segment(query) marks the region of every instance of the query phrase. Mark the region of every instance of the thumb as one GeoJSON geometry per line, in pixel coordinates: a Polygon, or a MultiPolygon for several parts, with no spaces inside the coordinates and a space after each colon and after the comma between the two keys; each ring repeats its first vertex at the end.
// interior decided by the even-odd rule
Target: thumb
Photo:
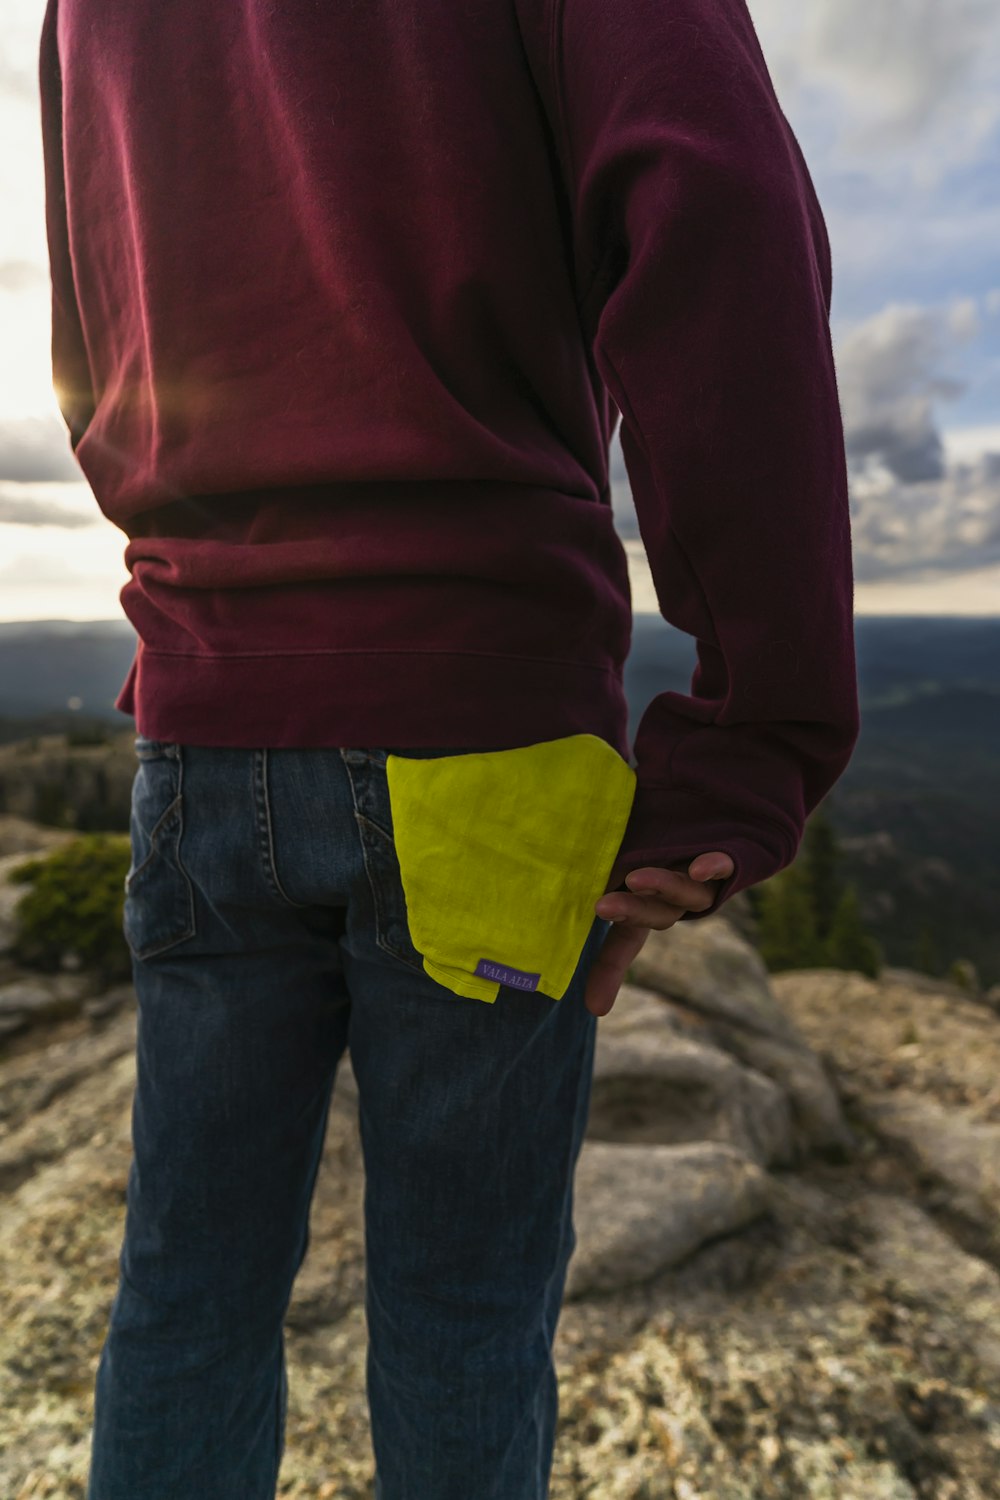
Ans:
{"type": "Polygon", "coordinates": [[[714,851],[700,854],[689,864],[687,874],[696,881],[705,881],[718,878],[726,878],[733,873],[735,867],[731,856],[722,851],[714,851]]]}

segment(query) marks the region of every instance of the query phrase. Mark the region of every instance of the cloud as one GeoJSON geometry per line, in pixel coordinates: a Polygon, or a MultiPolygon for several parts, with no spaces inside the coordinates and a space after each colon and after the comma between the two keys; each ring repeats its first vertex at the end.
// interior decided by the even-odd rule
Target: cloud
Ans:
{"type": "Polygon", "coordinates": [[[0,93],[22,100],[33,102],[38,98],[38,81],[36,69],[26,63],[15,63],[8,57],[0,55],[0,93]]]}
{"type": "MultiPolygon", "coordinates": [[[[947,7],[934,0],[901,0],[872,7],[870,0],[815,0],[808,10],[803,61],[814,73],[838,81],[860,115],[878,123],[883,132],[900,139],[946,115],[951,129],[957,125],[951,108],[957,98],[968,104],[966,90],[999,38],[994,0],[949,0],[947,7]]],[[[969,124],[986,131],[997,115],[985,113],[969,124]]]]}
{"type": "Polygon", "coordinates": [[[18,419],[0,419],[0,481],[31,482],[80,482],[81,471],[70,449],[67,430],[62,422],[52,417],[26,417],[18,419]]]}
{"type": "Polygon", "coordinates": [[[861,582],[907,575],[952,574],[977,570],[1000,561],[1000,451],[985,452],[972,462],[955,464],[939,481],[923,481],[907,485],[893,480],[878,486],[862,480],[852,484],[852,526],[856,577],[861,582]]]}
{"type": "Polygon", "coordinates": [[[942,371],[951,346],[972,339],[979,330],[978,312],[972,299],[963,299],[944,309],[892,304],[854,328],[840,342],[837,361],[848,461],[857,470],[881,465],[897,482],[908,483],[944,478],[944,449],[933,413],[934,399],[955,399],[965,391],[965,383],[942,371]]]}
{"type": "Polygon", "coordinates": [[[57,556],[34,554],[21,554],[0,569],[0,582],[5,590],[14,587],[30,589],[46,586],[57,585],[79,586],[87,582],[86,577],[73,567],[64,559],[57,556]]]}
{"type": "Polygon", "coordinates": [[[49,271],[38,263],[23,259],[9,259],[0,263],[0,290],[17,293],[29,290],[40,284],[47,284],[49,280],[49,271]]]}
{"type": "Polygon", "coordinates": [[[801,7],[789,5],[788,0],[751,0],[751,9],[777,91],[815,109],[818,95],[827,94],[837,146],[860,161],[866,171],[877,171],[877,164],[863,157],[874,150],[925,183],[937,181],[950,167],[973,161],[1000,126],[1000,7],[992,0],[886,0],[881,6],[866,0],[813,0],[801,7]]]}
{"type": "Polygon", "coordinates": [[[946,370],[952,351],[981,331],[979,310],[973,299],[963,299],[938,308],[891,304],[850,331],[837,348],[837,367],[850,480],[855,568],[857,579],[869,580],[922,570],[951,572],[977,568],[1000,559],[1000,451],[984,451],[970,458],[948,460],[934,405],[961,396],[966,386],[946,370]]]}
{"type": "Polygon", "coordinates": [[[34,527],[51,526],[67,529],[75,529],[94,526],[102,520],[102,514],[95,508],[87,512],[74,510],[37,491],[30,485],[5,485],[0,482],[0,523],[34,527]]]}

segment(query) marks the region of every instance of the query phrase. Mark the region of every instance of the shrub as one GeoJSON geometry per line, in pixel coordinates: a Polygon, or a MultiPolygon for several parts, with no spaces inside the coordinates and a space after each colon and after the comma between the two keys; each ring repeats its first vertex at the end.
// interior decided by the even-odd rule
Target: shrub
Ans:
{"type": "Polygon", "coordinates": [[[124,883],[131,857],[129,836],[113,834],[94,834],[78,837],[45,857],[34,858],[14,868],[10,880],[30,887],[15,906],[16,939],[11,954],[19,964],[49,972],[57,971],[68,951],[77,954],[82,967],[96,971],[102,986],[131,975],[131,960],[122,929],[124,883]]]}
{"type": "Polygon", "coordinates": [[[965,958],[957,958],[949,965],[946,975],[948,981],[972,993],[978,993],[980,985],[975,965],[969,960],[965,958]]]}
{"type": "Polygon", "coordinates": [[[99,722],[79,724],[67,730],[65,736],[67,747],[88,747],[105,745],[110,743],[113,737],[110,727],[99,722]]]}

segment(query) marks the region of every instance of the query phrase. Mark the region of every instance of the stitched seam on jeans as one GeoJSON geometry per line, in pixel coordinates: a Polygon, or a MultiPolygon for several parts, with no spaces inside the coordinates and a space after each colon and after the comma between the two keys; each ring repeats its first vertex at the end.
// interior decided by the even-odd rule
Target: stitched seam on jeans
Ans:
{"type": "Polygon", "coordinates": [[[299,909],[306,907],[311,903],[306,902],[302,903],[293,900],[284,889],[277,872],[275,856],[270,800],[268,785],[268,752],[266,748],[261,748],[258,753],[261,758],[260,784],[265,837],[265,849],[268,877],[278,895],[290,906],[299,909]]]}

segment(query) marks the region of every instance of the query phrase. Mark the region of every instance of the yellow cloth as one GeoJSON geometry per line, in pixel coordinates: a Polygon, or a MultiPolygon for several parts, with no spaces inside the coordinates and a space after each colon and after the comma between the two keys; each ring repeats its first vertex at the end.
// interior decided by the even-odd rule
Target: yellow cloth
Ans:
{"type": "Polygon", "coordinates": [[[494,1002],[503,984],[561,999],[574,974],[624,835],[635,793],[636,773],[613,746],[594,734],[580,733],[521,747],[420,759],[388,753],[386,765],[393,826],[411,939],[430,976],[459,995],[494,1002]]]}

